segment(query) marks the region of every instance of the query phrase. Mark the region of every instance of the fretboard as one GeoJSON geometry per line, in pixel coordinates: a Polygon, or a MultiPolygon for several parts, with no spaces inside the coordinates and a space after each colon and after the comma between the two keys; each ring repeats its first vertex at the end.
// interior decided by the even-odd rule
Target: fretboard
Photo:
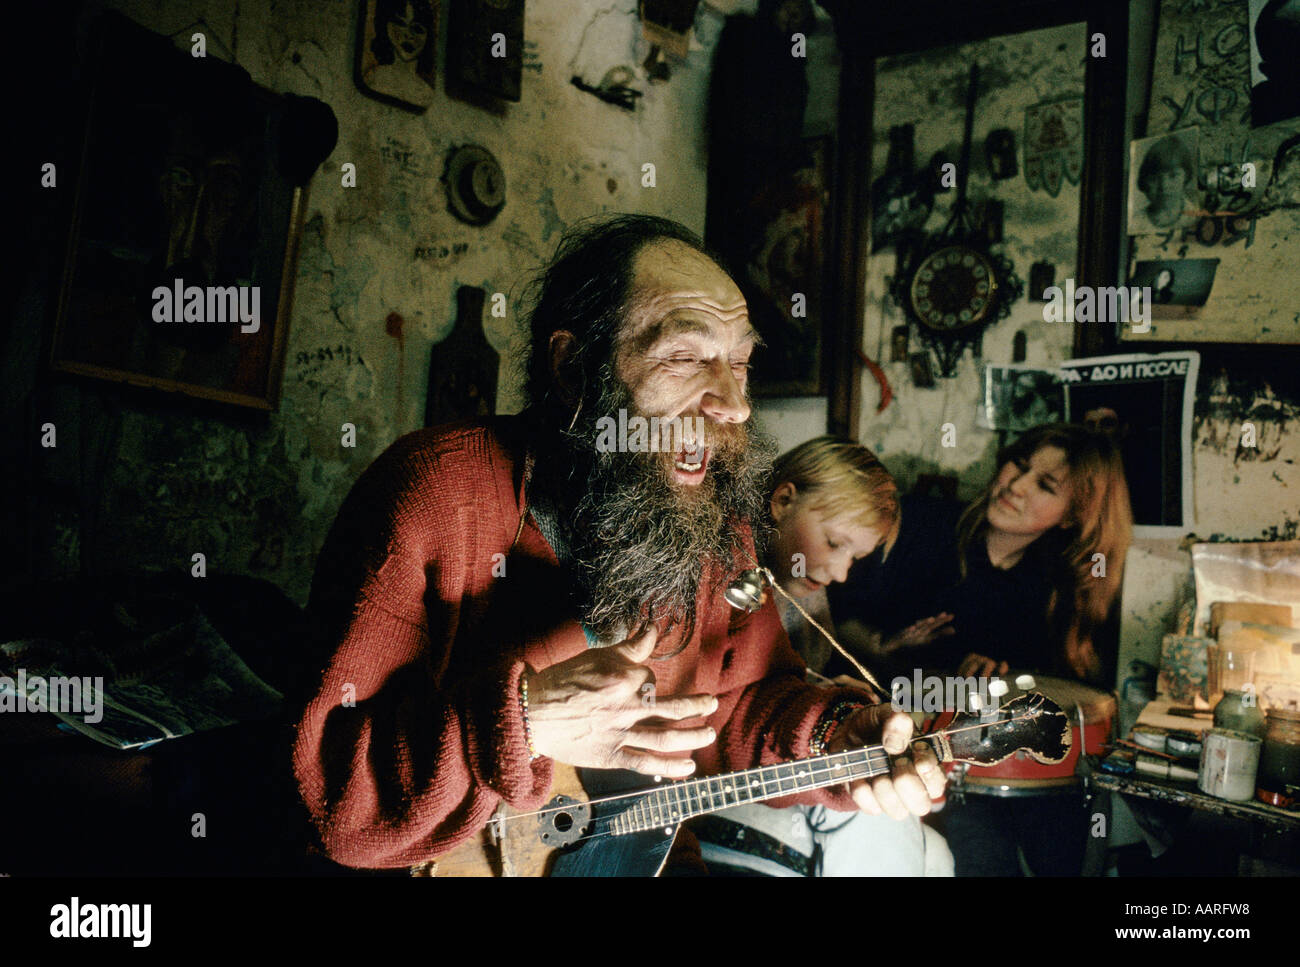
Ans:
{"type": "Polygon", "coordinates": [[[662,828],[673,829],[687,819],[739,805],[817,789],[853,780],[873,778],[890,770],[890,760],[883,747],[879,745],[717,776],[667,783],[639,794],[630,807],[611,819],[610,832],[616,835],[662,828]]]}

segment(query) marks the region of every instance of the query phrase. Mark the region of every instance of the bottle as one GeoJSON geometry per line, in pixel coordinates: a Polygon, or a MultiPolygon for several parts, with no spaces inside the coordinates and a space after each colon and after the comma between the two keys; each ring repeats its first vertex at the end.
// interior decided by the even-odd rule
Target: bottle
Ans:
{"type": "Polygon", "coordinates": [[[1216,657],[1219,673],[1219,683],[1223,690],[1223,696],[1214,707],[1213,725],[1217,728],[1228,729],[1248,733],[1262,739],[1266,729],[1265,713],[1258,705],[1258,698],[1254,685],[1255,653],[1249,650],[1219,646],[1216,657]]]}
{"type": "Polygon", "coordinates": [[[1214,709],[1213,718],[1214,727],[1247,733],[1263,739],[1267,727],[1265,713],[1258,705],[1257,699],[1253,687],[1239,690],[1233,689],[1225,691],[1223,697],[1214,709]]]}

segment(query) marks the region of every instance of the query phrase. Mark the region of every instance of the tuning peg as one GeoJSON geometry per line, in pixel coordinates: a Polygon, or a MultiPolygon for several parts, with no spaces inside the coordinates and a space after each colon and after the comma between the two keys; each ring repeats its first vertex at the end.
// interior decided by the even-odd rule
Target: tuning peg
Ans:
{"type": "Polygon", "coordinates": [[[996,677],[991,679],[988,685],[988,693],[995,698],[1000,698],[1009,691],[1009,687],[1005,681],[996,677]]]}
{"type": "Polygon", "coordinates": [[[983,703],[980,697],[977,693],[971,693],[968,697],[968,704],[972,713],[980,713],[983,707],[983,703]]]}
{"type": "Polygon", "coordinates": [[[1036,688],[1036,682],[1033,676],[1028,674],[1023,674],[1016,677],[1016,686],[1023,691],[1028,691],[1036,688]]]}

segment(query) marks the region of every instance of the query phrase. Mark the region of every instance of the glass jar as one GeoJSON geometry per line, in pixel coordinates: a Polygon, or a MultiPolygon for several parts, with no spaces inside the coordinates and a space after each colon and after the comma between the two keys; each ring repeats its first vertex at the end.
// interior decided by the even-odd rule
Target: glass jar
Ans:
{"type": "Polygon", "coordinates": [[[1300,710],[1286,709],[1272,709],[1267,714],[1267,725],[1258,773],[1256,797],[1267,804],[1289,808],[1300,803],[1300,710]]]}
{"type": "Polygon", "coordinates": [[[1262,739],[1267,729],[1265,712],[1258,706],[1257,697],[1252,688],[1245,690],[1226,689],[1223,697],[1214,708],[1213,719],[1214,727],[1248,733],[1262,739]]]}

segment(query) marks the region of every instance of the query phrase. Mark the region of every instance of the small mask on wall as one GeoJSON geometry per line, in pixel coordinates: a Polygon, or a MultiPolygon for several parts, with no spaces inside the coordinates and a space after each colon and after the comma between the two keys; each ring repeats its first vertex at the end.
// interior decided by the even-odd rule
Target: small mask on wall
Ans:
{"type": "Polygon", "coordinates": [[[1014,132],[1008,128],[998,128],[989,133],[985,142],[985,154],[990,174],[994,180],[1004,180],[1014,177],[1018,174],[1018,166],[1016,157],[1014,132]]]}

